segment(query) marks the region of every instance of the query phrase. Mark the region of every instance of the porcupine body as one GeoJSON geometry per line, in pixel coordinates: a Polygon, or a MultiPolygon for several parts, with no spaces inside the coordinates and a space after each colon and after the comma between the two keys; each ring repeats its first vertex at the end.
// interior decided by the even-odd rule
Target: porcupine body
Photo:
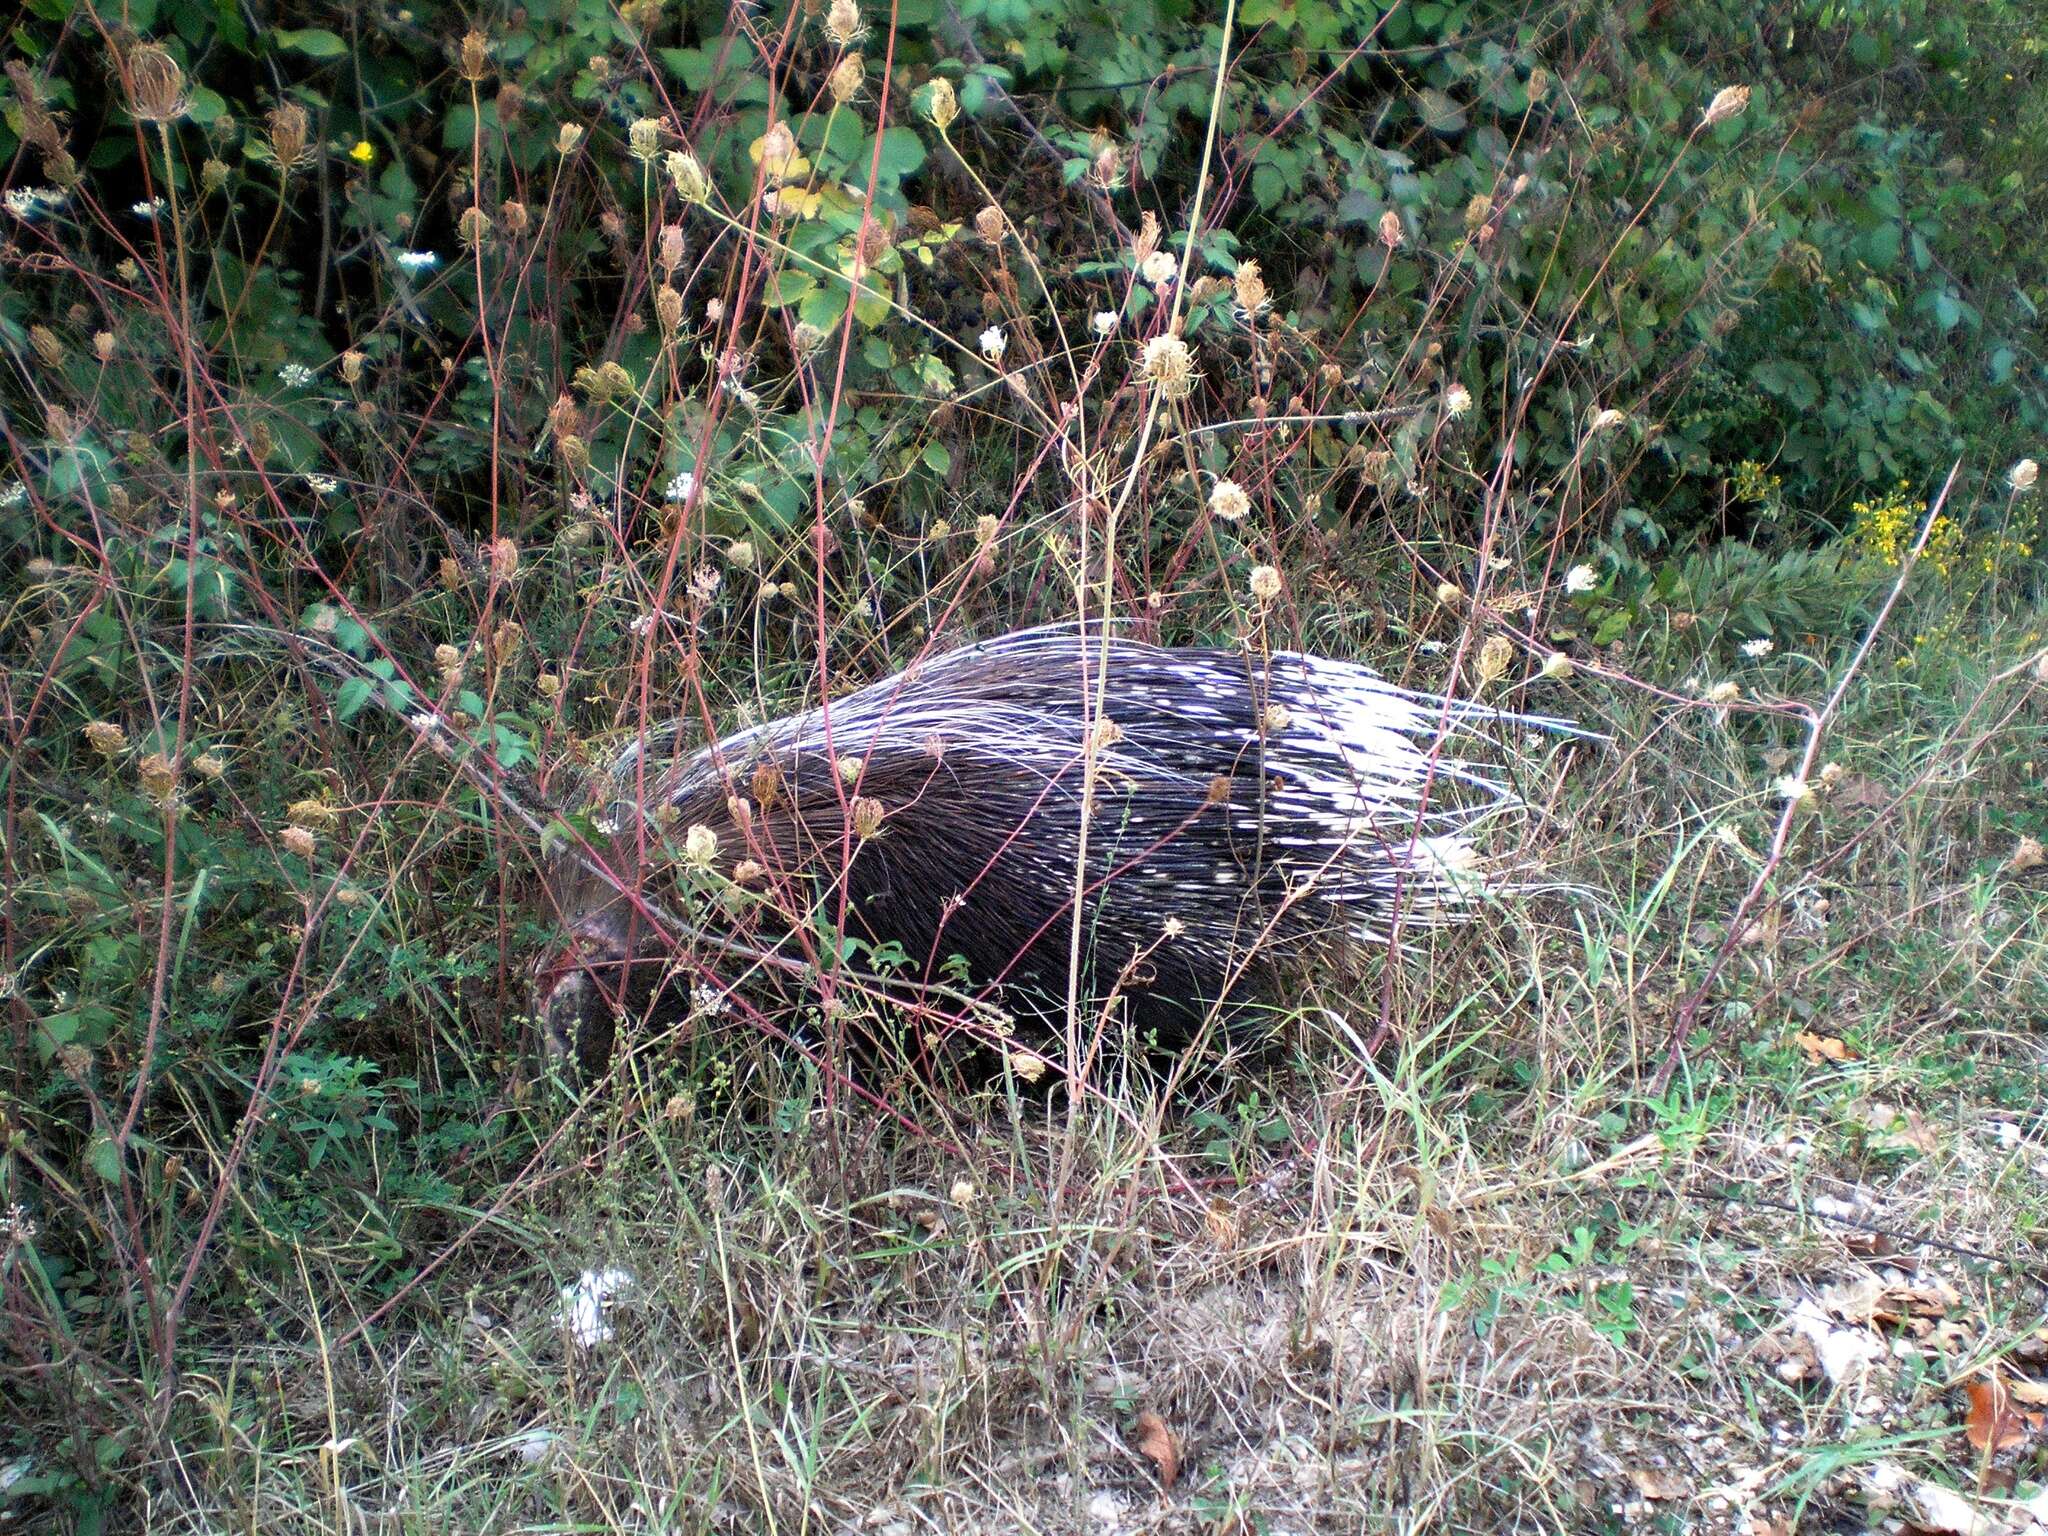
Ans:
{"type": "Polygon", "coordinates": [[[785,917],[819,911],[868,943],[901,945],[912,981],[966,978],[1014,1014],[1063,1008],[1070,966],[1075,875],[1080,865],[1088,732],[1094,731],[1093,813],[1087,817],[1082,960],[1097,992],[1116,991],[1138,1029],[1168,1047],[1186,1039],[1218,1001],[1249,1001],[1279,965],[1349,942],[1382,942],[1393,928],[1449,921],[1486,889],[1469,837],[1479,822],[1521,806],[1503,768],[1470,760],[1476,742],[1510,765],[1522,733],[1571,727],[1396,688],[1362,665],[1285,652],[1262,658],[1220,649],[1166,648],[1064,626],[1021,631],[929,658],[829,705],[736,732],[693,753],[664,752],[662,734],[626,750],[598,786],[615,854],[604,871],[571,857],[554,882],[571,946],[541,981],[540,1011],[551,1043],[593,1066],[608,1056],[614,1020],[646,1012],[670,977],[658,920],[630,894],[659,861],[695,856],[712,884],[731,879],[785,917]]]}

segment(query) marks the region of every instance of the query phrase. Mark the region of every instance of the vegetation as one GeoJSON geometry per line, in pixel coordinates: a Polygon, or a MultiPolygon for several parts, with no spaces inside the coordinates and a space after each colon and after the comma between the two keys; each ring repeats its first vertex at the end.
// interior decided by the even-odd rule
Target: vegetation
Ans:
{"type": "Polygon", "coordinates": [[[2043,18],[2018,0],[1238,0],[1207,8],[1038,0],[388,6],[320,0],[271,19],[213,0],[29,1],[6,34],[0,118],[0,968],[0,1520],[59,1529],[1615,1529],[1719,1520],[1756,1535],[1890,1515],[1925,1530],[2048,1528],[2039,1250],[2048,1216],[2045,490],[2043,18]],[[1579,718],[1613,737],[1538,784],[1523,848],[1559,887],[1284,1001],[1277,1051],[1161,1083],[1110,1067],[1051,1100],[1018,1078],[847,1071],[845,1040],[904,1027],[866,955],[825,924],[811,938],[821,1006],[773,1017],[740,998],[631,1037],[609,1080],[583,1089],[547,1072],[526,1013],[532,965],[557,936],[536,872],[546,849],[603,832],[576,790],[587,768],[666,719],[713,731],[886,672],[931,644],[1103,612],[1154,636],[1362,655],[1404,682],[1579,718]],[[610,1309],[561,1292],[627,1268],[610,1309]]]}

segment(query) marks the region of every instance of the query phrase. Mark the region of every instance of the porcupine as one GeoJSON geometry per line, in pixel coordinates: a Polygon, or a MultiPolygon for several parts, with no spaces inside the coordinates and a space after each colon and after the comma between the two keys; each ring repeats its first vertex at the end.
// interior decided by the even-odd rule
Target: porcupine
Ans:
{"type": "Polygon", "coordinates": [[[1523,804],[1499,772],[1462,757],[1460,748],[1487,739],[1515,760],[1515,737],[1529,731],[1579,733],[1568,723],[1400,689],[1364,665],[1301,654],[1162,647],[1068,625],[1019,631],[927,658],[830,704],[735,732],[692,752],[668,751],[679,731],[658,731],[619,755],[595,789],[610,838],[609,868],[572,853],[559,859],[552,882],[569,943],[540,973],[538,1008],[550,1045],[592,1069],[608,1058],[617,1020],[660,1010],[662,989],[681,992],[633,867],[635,855],[705,867],[697,879],[781,898],[783,910],[821,912],[870,944],[900,944],[912,981],[966,976],[1012,1010],[1062,1011],[1067,993],[1088,739],[1094,733],[1093,812],[1087,821],[1083,963],[1098,986],[1114,986],[1140,1034],[1168,1047],[1184,1042],[1217,1002],[1247,1001],[1287,963],[1410,928],[1453,920],[1491,888],[1468,836],[1479,823],[1523,804]]]}

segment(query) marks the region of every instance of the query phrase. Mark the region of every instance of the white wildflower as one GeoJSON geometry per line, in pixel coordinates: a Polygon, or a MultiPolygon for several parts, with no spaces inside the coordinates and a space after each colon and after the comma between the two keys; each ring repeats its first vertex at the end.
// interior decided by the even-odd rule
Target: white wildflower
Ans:
{"type": "Polygon", "coordinates": [[[1177,259],[1165,249],[1157,249],[1146,257],[1140,268],[1141,277],[1155,289],[1162,289],[1171,283],[1179,273],[1177,259]]]}
{"type": "Polygon", "coordinates": [[[0,487],[0,509],[12,509],[23,505],[27,498],[27,487],[21,482],[15,481],[0,487]]]}
{"type": "Polygon", "coordinates": [[[1564,580],[1564,588],[1567,593],[1576,595],[1592,591],[1598,584],[1598,573],[1593,565],[1581,563],[1573,566],[1568,570],[1564,580]]]}
{"type": "Polygon", "coordinates": [[[159,196],[134,203],[130,210],[135,217],[152,220],[166,208],[165,199],[159,196]]]}
{"type": "Polygon", "coordinates": [[[1282,577],[1277,568],[1271,565],[1262,564],[1254,567],[1249,575],[1248,584],[1252,597],[1261,603],[1269,603],[1278,597],[1282,589],[1282,577]]]}
{"type": "Polygon", "coordinates": [[[1774,649],[1774,643],[1769,637],[1758,637],[1743,643],[1740,648],[1743,655],[1752,659],[1760,659],[1769,655],[1774,649]]]}
{"type": "Polygon", "coordinates": [[[398,266],[408,273],[421,273],[432,270],[439,264],[440,259],[437,253],[429,251],[405,251],[397,253],[395,260],[398,266]]]}
{"type": "Polygon", "coordinates": [[[709,865],[715,857],[719,841],[716,833],[709,826],[700,823],[689,826],[685,836],[685,856],[690,863],[703,867],[709,865]]]}
{"type": "Polygon", "coordinates": [[[1141,360],[1142,373],[1169,400],[1185,399],[1191,392],[1198,377],[1190,348],[1180,336],[1169,333],[1153,337],[1145,343],[1141,360]]]}
{"type": "Polygon", "coordinates": [[[1225,522],[1238,522],[1248,515],[1251,509],[1247,493],[1235,481],[1228,479],[1218,479],[1208,500],[1208,509],[1213,516],[1225,522]]]}
{"type": "Polygon", "coordinates": [[[1103,310],[1094,313],[1091,320],[1092,329],[1099,336],[1106,337],[1115,332],[1119,323],[1119,316],[1115,311],[1103,310]]]}
{"type": "Polygon", "coordinates": [[[979,348],[983,357],[992,363],[1001,361],[1007,347],[1007,337],[1000,327],[991,326],[983,331],[979,338],[979,348]]]}
{"type": "Polygon", "coordinates": [[[302,477],[307,487],[317,495],[324,496],[333,494],[339,487],[339,482],[332,477],[316,473],[308,473],[302,477]]]}
{"type": "Polygon", "coordinates": [[[1453,384],[1445,390],[1442,403],[1445,415],[1452,419],[1460,418],[1470,411],[1473,402],[1470,391],[1463,384],[1453,384]]]}
{"type": "Polygon", "coordinates": [[[278,371],[278,377],[291,388],[304,388],[311,384],[315,377],[314,370],[302,363],[292,362],[281,366],[278,371]]]}
{"type": "Polygon", "coordinates": [[[2036,460],[2030,457],[2023,457],[2015,462],[2010,468],[2006,477],[2008,486],[2015,492],[2027,492],[2035,488],[2039,473],[2039,466],[2036,460]]]}
{"type": "Polygon", "coordinates": [[[717,988],[709,983],[700,981],[693,986],[691,995],[692,1001],[691,1014],[694,1019],[715,1019],[727,1015],[731,1009],[730,999],[717,988]]]}
{"type": "Polygon", "coordinates": [[[694,474],[688,471],[683,471],[674,476],[665,488],[664,496],[666,501],[672,503],[687,503],[695,493],[696,484],[694,474]]]}
{"type": "Polygon", "coordinates": [[[44,187],[18,187],[8,189],[4,195],[4,204],[7,212],[24,221],[29,221],[43,213],[60,207],[68,200],[69,194],[60,190],[44,187]]]}

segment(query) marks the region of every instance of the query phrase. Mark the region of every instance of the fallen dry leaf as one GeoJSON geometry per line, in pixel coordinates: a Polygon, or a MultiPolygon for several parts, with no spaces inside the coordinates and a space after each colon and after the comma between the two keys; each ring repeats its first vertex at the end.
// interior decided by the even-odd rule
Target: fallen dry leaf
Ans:
{"type": "Polygon", "coordinates": [[[2048,1382],[2042,1382],[2023,1377],[2005,1378],[2003,1384],[2014,1401],[2030,1406],[2048,1406],[2048,1382]]]}
{"type": "Polygon", "coordinates": [[[1627,1475],[1635,1485],[1639,1495],[1647,1501],[1664,1501],[1684,1498],[1687,1492],[1686,1484],[1675,1474],[1669,1471],[1655,1468],[1630,1468],[1627,1475]]]}
{"type": "Polygon", "coordinates": [[[1800,1032],[1793,1037],[1793,1042],[1807,1057],[1811,1064],[1818,1065],[1830,1062],[1844,1062],[1856,1059],[1855,1053],[1839,1037],[1823,1036],[1810,1032],[1800,1032]]]}
{"type": "Polygon", "coordinates": [[[1979,1377],[1966,1383],[1964,1388],[1970,1403],[1966,1421],[1966,1434],[1971,1446],[1982,1455],[2016,1447],[2027,1438],[2029,1428],[2026,1418],[2014,1408],[2012,1396],[2003,1382],[1994,1377],[1979,1377]]]}
{"type": "Polygon", "coordinates": [[[1749,1518],[1744,1536],[1794,1536],[1793,1527],[1786,1517],[1776,1514],[1752,1514],[1749,1518]]]}
{"type": "Polygon", "coordinates": [[[1153,1463],[1162,1487],[1170,1490],[1177,1479],[1182,1451],[1180,1438],[1155,1411],[1147,1410],[1139,1414],[1134,1427],[1135,1440],[1138,1451],[1153,1463]]]}

